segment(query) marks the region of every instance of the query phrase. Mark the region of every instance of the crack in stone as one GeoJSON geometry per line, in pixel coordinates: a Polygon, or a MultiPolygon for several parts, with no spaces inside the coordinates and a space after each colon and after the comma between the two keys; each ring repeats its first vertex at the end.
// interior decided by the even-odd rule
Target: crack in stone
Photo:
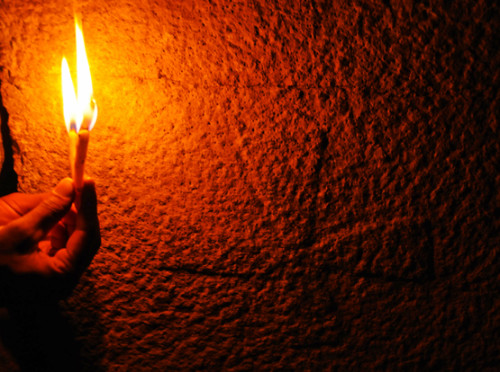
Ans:
{"type": "Polygon", "coordinates": [[[183,266],[179,266],[179,267],[167,265],[163,265],[158,268],[162,270],[180,273],[185,273],[189,274],[206,276],[215,277],[230,277],[248,279],[255,274],[249,273],[227,272],[221,272],[215,271],[208,269],[199,269],[183,266]]]}

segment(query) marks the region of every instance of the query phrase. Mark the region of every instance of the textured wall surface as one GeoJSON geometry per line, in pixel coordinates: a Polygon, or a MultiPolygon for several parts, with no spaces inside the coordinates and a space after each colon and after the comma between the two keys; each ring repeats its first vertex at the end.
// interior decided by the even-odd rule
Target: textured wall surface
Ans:
{"type": "Polygon", "coordinates": [[[499,8],[495,1],[465,1],[446,6],[431,2],[357,1],[159,1],[81,1],[74,5],[62,0],[0,1],[0,73],[2,102],[3,189],[15,186],[22,192],[47,191],[69,172],[67,142],[62,113],[60,65],[63,54],[74,67],[75,54],[73,10],[81,14],[99,114],[90,145],[86,172],[97,180],[103,246],[72,296],[53,309],[31,309],[28,315],[0,313],[0,362],[6,370],[39,367],[92,371],[299,369],[495,369],[500,341],[499,256],[499,57],[498,46],[499,8]]]}

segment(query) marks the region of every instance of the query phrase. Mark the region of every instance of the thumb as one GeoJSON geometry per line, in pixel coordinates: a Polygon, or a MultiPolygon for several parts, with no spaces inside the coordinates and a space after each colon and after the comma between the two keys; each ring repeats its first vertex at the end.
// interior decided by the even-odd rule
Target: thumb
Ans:
{"type": "Polygon", "coordinates": [[[56,223],[63,218],[70,209],[73,201],[75,193],[73,183],[70,178],[64,178],[40,204],[25,215],[12,223],[13,233],[12,239],[22,246],[20,248],[30,249],[32,245],[43,239],[56,223]],[[18,235],[16,240],[15,235],[18,235]]]}

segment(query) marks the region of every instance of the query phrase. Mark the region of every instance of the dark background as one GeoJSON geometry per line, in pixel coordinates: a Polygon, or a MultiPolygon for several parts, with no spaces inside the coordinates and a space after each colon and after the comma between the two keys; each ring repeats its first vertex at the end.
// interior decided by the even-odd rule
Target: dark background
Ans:
{"type": "Polygon", "coordinates": [[[103,245],[72,297],[53,307],[3,310],[0,314],[0,363],[6,371],[24,368],[103,370],[318,370],[325,369],[494,370],[498,363],[499,327],[499,171],[498,112],[499,95],[498,8],[495,1],[423,2],[365,1],[83,1],[73,4],[58,0],[28,1],[0,1],[0,73],[2,102],[2,156],[1,191],[46,192],[69,172],[67,142],[62,113],[60,62],[64,54],[73,68],[75,53],[73,11],[81,15],[99,115],[90,143],[87,171],[98,183],[103,245]]]}

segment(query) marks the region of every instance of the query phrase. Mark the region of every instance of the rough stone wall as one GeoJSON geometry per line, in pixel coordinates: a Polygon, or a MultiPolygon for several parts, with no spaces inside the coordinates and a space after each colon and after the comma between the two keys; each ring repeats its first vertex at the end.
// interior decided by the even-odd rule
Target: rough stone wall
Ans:
{"type": "MultiPolygon", "coordinates": [[[[63,123],[59,65],[64,54],[74,67],[75,52],[73,12],[80,13],[100,116],[91,135],[87,169],[98,185],[103,246],[73,295],[57,309],[39,310],[28,319],[3,313],[0,361],[8,369],[46,366],[48,370],[80,367],[86,371],[329,369],[493,370],[498,363],[499,327],[499,177],[498,106],[499,100],[498,5],[493,1],[433,2],[357,1],[158,1],[11,1],[0,1],[0,73],[2,102],[8,116],[2,114],[3,161],[11,150],[21,192],[46,191],[68,172],[67,136],[63,123]]],[[[4,161],[3,186],[14,179],[4,161]]]]}

